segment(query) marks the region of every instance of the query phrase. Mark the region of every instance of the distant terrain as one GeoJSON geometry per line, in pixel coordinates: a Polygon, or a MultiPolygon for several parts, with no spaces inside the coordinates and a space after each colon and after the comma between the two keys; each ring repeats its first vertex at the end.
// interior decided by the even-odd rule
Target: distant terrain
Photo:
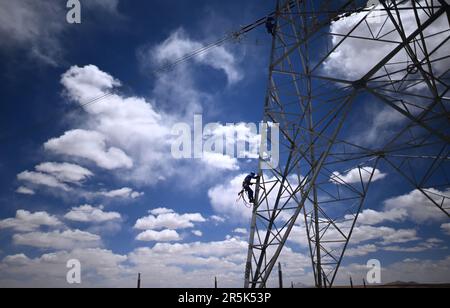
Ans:
{"type": "MultiPolygon", "coordinates": [[[[401,281],[400,281],[395,281],[397,282],[393,282],[385,284],[375,285],[371,285],[367,284],[365,288],[450,288],[450,283],[435,283],[437,284],[429,283],[405,282],[401,281]]],[[[333,288],[350,288],[350,286],[336,286],[333,288]]],[[[354,288],[364,288],[364,286],[362,285],[354,285],[353,289],[354,288]]]]}

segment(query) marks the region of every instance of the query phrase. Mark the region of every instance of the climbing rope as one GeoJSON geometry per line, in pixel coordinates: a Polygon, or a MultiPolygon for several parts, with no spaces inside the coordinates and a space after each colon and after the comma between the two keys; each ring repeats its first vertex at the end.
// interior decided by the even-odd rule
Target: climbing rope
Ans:
{"type": "Polygon", "coordinates": [[[238,194],[238,198],[236,199],[236,203],[237,203],[241,200],[242,200],[244,204],[247,208],[251,208],[252,206],[253,205],[249,203],[245,198],[244,194],[244,190],[243,190],[238,194]]]}

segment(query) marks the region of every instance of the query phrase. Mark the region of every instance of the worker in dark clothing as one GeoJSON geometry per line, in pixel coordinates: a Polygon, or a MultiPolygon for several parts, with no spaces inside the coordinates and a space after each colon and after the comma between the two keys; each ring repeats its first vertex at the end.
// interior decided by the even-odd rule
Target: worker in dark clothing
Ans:
{"type": "Polygon", "coordinates": [[[250,186],[254,185],[253,184],[251,181],[254,179],[258,179],[260,177],[253,172],[248,175],[245,178],[242,185],[242,189],[240,193],[237,195],[241,195],[244,191],[247,192],[248,198],[250,203],[254,203],[254,193],[250,186]]]}
{"type": "Polygon", "coordinates": [[[266,26],[267,32],[273,36],[275,36],[276,22],[274,18],[272,17],[268,17],[266,21],[266,26]]]}

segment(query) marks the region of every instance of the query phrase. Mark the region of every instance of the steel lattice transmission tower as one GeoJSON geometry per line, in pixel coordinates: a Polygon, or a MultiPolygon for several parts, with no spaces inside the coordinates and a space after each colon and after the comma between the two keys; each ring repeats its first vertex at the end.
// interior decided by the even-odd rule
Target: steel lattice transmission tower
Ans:
{"type": "Polygon", "coordinates": [[[395,177],[400,185],[408,185],[420,202],[416,206],[428,206],[448,218],[450,206],[449,147],[450,142],[449,91],[450,47],[449,6],[445,0],[397,1],[379,1],[378,5],[367,6],[367,1],[326,1],[278,0],[276,15],[277,26],[272,45],[268,86],[264,112],[266,121],[280,123],[280,163],[276,168],[260,171],[252,217],[244,287],[267,287],[271,273],[286,245],[301,243],[308,246],[316,287],[331,287],[335,281],[336,275],[357,224],[358,216],[370,197],[369,186],[382,185],[383,172],[395,177]],[[361,61],[358,55],[358,45],[363,50],[386,50],[386,52],[370,53],[361,61]],[[364,125],[366,110],[373,110],[373,117],[364,125]],[[353,54],[355,59],[341,58],[353,54]]]}

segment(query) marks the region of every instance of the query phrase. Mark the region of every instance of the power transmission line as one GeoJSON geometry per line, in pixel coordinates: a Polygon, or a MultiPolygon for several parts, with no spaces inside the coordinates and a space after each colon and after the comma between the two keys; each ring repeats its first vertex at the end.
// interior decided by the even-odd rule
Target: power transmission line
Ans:
{"type": "MultiPolygon", "coordinates": [[[[275,16],[275,11],[261,18],[252,23],[242,27],[237,31],[231,33],[216,41],[201,47],[169,63],[162,65],[151,72],[151,75],[170,71],[177,66],[190,60],[198,56],[205,54],[214,48],[221,46],[230,41],[237,40],[247,33],[264,24],[268,16],[275,16]]],[[[18,135],[24,134],[32,130],[34,131],[40,127],[45,126],[55,115],[51,115],[43,121],[29,127],[23,131],[18,133],[14,133],[0,137],[0,142],[15,138],[18,135]]],[[[69,112],[75,111],[79,109],[84,109],[89,106],[93,105],[111,96],[116,92],[112,91],[109,91],[75,106],[75,108],[69,112]]]]}

